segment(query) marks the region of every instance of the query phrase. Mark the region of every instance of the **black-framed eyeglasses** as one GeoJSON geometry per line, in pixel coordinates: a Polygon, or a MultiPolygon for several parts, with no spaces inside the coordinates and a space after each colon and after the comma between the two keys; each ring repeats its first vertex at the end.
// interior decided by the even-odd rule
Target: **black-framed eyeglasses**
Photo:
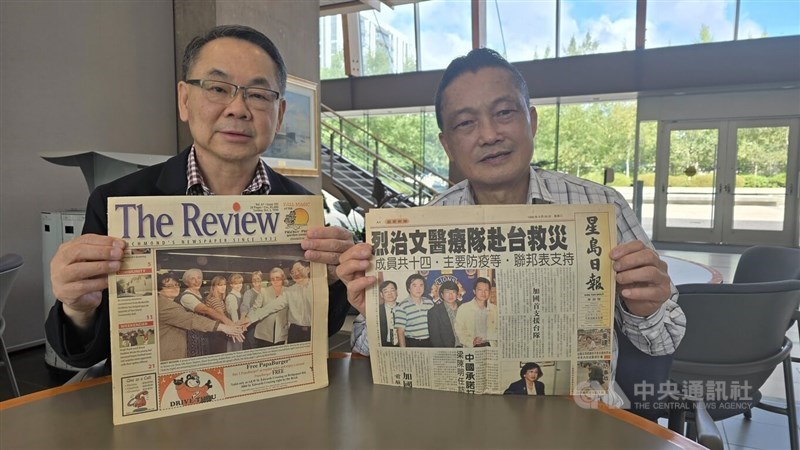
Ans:
{"type": "Polygon", "coordinates": [[[262,87],[248,86],[240,86],[230,83],[222,81],[202,79],[191,79],[186,81],[188,84],[200,87],[208,100],[214,103],[226,105],[232,103],[239,91],[242,91],[245,103],[250,107],[257,110],[268,110],[274,103],[280,99],[280,93],[276,91],[262,87]]]}

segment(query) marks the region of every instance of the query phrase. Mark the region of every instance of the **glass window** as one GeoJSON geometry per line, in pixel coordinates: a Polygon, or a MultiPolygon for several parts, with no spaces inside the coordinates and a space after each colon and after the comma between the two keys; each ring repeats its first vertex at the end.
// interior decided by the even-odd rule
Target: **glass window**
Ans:
{"type": "Polygon", "coordinates": [[[651,48],[694,44],[712,42],[728,41],[733,39],[736,0],[725,0],[701,2],[697,1],[659,1],[649,0],[647,6],[646,39],[645,48],[651,48]]]}
{"type": "Polygon", "coordinates": [[[800,34],[800,6],[795,0],[741,0],[738,39],[747,39],[795,35],[800,34]]]}
{"type": "Polygon", "coordinates": [[[717,191],[715,187],[717,183],[717,166],[719,146],[719,128],[714,126],[707,128],[681,128],[677,127],[670,129],[668,142],[669,168],[666,195],[666,228],[690,228],[710,230],[715,227],[715,221],[717,191]]]}
{"type": "Polygon", "coordinates": [[[319,18],[320,30],[320,80],[339,78],[345,78],[343,37],[342,24],[340,15],[328,16],[319,18]]]}
{"type": "Polygon", "coordinates": [[[416,54],[414,26],[414,10],[412,4],[394,7],[394,9],[382,6],[381,11],[370,10],[359,13],[359,22],[361,35],[363,70],[363,75],[373,75],[416,71],[416,54]]]}
{"type": "Polygon", "coordinates": [[[655,185],[657,133],[657,128],[658,122],[654,121],[642,121],[639,128],[640,132],[639,142],[640,152],[638,180],[642,182],[643,187],[642,196],[642,202],[641,225],[648,236],[652,238],[653,228],[655,185]]]}
{"type": "MultiPolygon", "coordinates": [[[[441,145],[438,136],[440,131],[437,124],[435,114],[432,108],[425,108],[431,112],[422,112],[423,119],[422,121],[423,131],[423,159],[426,167],[431,169],[438,175],[445,178],[449,178],[449,159],[441,145]]],[[[425,181],[429,185],[440,192],[446,190],[448,186],[446,181],[437,176],[430,176],[425,181]]]]}
{"type": "Polygon", "coordinates": [[[595,0],[564,0],[561,4],[560,52],[559,56],[570,56],[630,50],[635,49],[636,5],[636,0],[599,1],[595,0]]]}
{"type": "Polygon", "coordinates": [[[551,58],[555,57],[556,0],[545,0],[533,2],[522,2],[518,0],[495,0],[486,4],[486,19],[487,47],[494,49],[510,61],[522,61],[551,58]]]}
{"type": "Polygon", "coordinates": [[[556,105],[540,105],[536,107],[538,118],[538,125],[536,134],[534,138],[534,150],[532,162],[544,169],[555,170],[556,126],[556,121],[557,109],[556,105]]]}
{"type": "Polygon", "coordinates": [[[736,143],[737,147],[736,158],[736,181],[734,190],[733,228],[739,230],[761,230],[782,231],[784,224],[784,213],[783,198],[787,191],[786,187],[791,176],[787,177],[789,140],[790,128],[786,126],[767,126],[763,127],[743,127],[736,130],[736,143]]]}
{"type": "Polygon", "coordinates": [[[615,170],[615,178],[610,186],[631,187],[634,150],[634,138],[636,122],[636,103],[632,101],[618,101],[616,102],[602,102],[562,105],[560,114],[558,152],[558,170],[600,183],[603,183],[603,171],[607,166],[615,170]]]}
{"type": "Polygon", "coordinates": [[[471,26],[471,7],[470,2],[464,1],[430,0],[418,4],[420,16],[420,30],[421,70],[430,70],[443,69],[456,57],[464,55],[472,49],[471,26]]]}

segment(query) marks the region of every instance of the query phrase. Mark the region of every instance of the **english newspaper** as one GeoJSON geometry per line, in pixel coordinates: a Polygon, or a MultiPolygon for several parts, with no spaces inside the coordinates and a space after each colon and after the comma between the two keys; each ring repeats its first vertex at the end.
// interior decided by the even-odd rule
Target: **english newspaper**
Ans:
{"type": "Polygon", "coordinates": [[[300,244],[310,226],[323,226],[323,210],[320,196],[181,196],[177,197],[129,197],[108,199],[109,235],[124,239],[127,243],[121,269],[109,278],[114,424],[121,424],[327,387],[327,271],[323,264],[305,262],[300,244]]]}

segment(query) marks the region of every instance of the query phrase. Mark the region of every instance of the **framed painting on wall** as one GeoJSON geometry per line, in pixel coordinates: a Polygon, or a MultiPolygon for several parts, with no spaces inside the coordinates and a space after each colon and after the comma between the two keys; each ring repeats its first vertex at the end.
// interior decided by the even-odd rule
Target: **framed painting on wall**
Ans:
{"type": "Polygon", "coordinates": [[[261,156],[271,168],[284,175],[291,176],[306,176],[310,177],[319,176],[320,171],[319,120],[319,105],[317,84],[288,74],[286,90],[284,97],[287,103],[282,125],[270,147],[261,156]]]}

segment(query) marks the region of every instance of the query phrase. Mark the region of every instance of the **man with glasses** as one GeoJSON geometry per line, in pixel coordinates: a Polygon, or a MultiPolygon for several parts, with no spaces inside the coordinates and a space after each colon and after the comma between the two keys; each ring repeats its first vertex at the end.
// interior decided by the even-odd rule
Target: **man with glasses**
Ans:
{"type": "MultiPolygon", "coordinates": [[[[242,26],[219,26],[192,40],[187,47],[183,59],[183,79],[177,83],[179,119],[188,123],[193,140],[192,146],[163,163],[142,170],[95,189],[88,202],[83,235],[61,246],[51,262],[53,292],[59,300],[50,312],[46,326],[48,340],[65,362],[77,367],[88,367],[108,357],[110,350],[107,275],[119,270],[125,243],[107,236],[107,198],[115,196],[194,195],[295,195],[310,194],[305,188],[270,169],[260,158],[278,133],[287,106],[283,98],[286,82],[286,67],[278,49],[265,35],[251,28],[242,26]]],[[[307,238],[301,243],[306,259],[335,266],[341,253],[352,245],[352,234],[340,227],[319,227],[308,230],[307,238]]],[[[338,331],[349,308],[343,284],[336,282],[330,286],[329,334],[338,331]]]]}

